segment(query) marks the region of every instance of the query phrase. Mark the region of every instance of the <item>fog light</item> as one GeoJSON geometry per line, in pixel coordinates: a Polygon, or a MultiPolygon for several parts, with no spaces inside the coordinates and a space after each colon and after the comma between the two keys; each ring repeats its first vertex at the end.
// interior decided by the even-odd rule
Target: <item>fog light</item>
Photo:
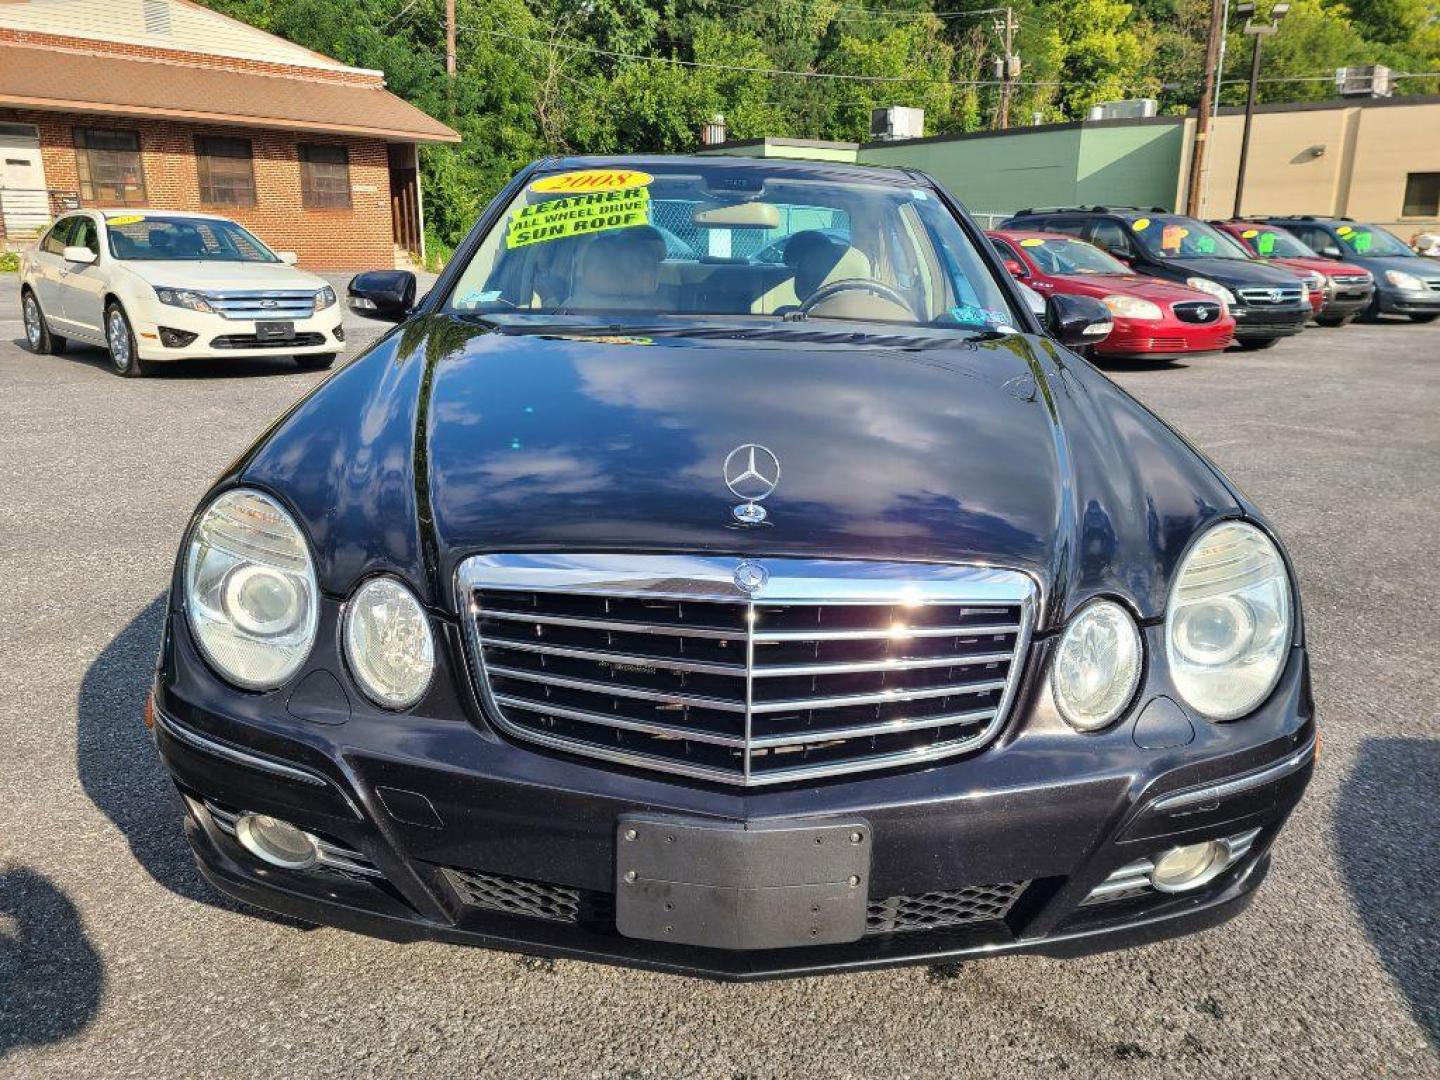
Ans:
{"type": "Polygon", "coordinates": [[[1158,890],[1171,893],[1187,891],[1202,886],[1224,870],[1229,860],[1228,850],[1221,842],[1206,841],[1201,843],[1176,847],[1156,859],[1150,876],[1152,885],[1158,890]]]}
{"type": "Polygon", "coordinates": [[[337,326],[333,331],[333,335],[336,341],[343,342],[345,341],[345,331],[343,327],[337,326]]]}
{"type": "Polygon", "coordinates": [[[166,347],[177,348],[182,348],[192,343],[197,337],[197,333],[161,326],[159,330],[159,335],[162,342],[166,347]]]}
{"type": "Polygon", "coordinates": [[[307,869],[317,863],[319,855],[317,842],[313,837],[293,825],[265,815],[245,813],[235,822],[235,836],[242,846],[258,858],[272,865],[293,870],[307,869]]]}

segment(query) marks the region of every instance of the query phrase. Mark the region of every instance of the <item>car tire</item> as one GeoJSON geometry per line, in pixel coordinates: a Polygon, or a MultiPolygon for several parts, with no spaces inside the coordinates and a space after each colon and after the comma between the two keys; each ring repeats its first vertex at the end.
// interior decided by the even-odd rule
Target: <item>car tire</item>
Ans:
{"type": "Polygon", "coordinates": [[[1280,342],[1281,338],[1269,338],[1265,339],[1247,339],[1237,340],[1236,344],[1241,350],[1250,351],[1257,351],[1272,348],[1280,342]]]}
{"type": "Polygon", "coordinates": [[[1440,314],[1433,313],[1410,314],[1411,321],[1422,324],[1429,323],[1440,317],[1440,314]]]}
{"type": "Polygon", "coordinates": [[[1316,319],[1317,324],[1322,327],[1331,328],[1336,328],[1344,326],[1351,320],[1351,316],[1347,315],[1345,316],[1330,316],[1320,317],[1316,319]]]}
{"type": "Polygon", "coordinates": [[[119,303],[112,302],[105,310],[106,339],[113,369],[122,377],[135,378],[148,374],[148,366],[139,357],[133,330],[123,309],[119,303]]]}
{"type": "Polygon", "coordinates": [[[65,351],[67,339],[51,332],[37,298],[31,290],[27,288],[22,291],[22,320],[25,328],[27,344],[31,351],[40,355],[59,355],[65,351]]]}
{"type": "Polygon", "coordinates": [[[311,371],[328,370],[334,363],[338,354],[334,353],[327,354],[314,354],[294,356],[293,359],[297,366],[303,370],[311,371]]]}
{"type": "Polygon", "coordinates": [[[1378,291],[1372,295],[1372,297],[1368,305],[1364,308],[1359,316],[1359,321],[1370,323],[1374,323],[1380,321],[1381,309],[1380,295],[1378,291]]]}

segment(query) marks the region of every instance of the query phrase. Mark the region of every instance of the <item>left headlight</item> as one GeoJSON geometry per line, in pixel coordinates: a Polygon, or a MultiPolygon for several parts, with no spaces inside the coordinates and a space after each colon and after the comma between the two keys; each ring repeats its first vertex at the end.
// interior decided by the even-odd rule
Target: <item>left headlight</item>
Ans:
{"type": "Polygon", "coordinates": [[[1112,314],[1119,317],[1141,320],[1159,320],[1164,316],[1160,307],[1154,303],[1141,298],[1122,294],[1113,294],[1104,297],[1102,301],[1112,314]]]}
{"type": "Polygon", "coordinates": [[[156,287],[155,291],[158,299],[163,304],[187,309],[204,313],[213,313],[214,309],[207,294],[194,290],[165,287],[156,287]]]}
{"type": "Polygon", "coordinates": [[[206,509],[191,535],[185,569],[185,599],[188,621],[195,638],[208,661],[227,680],[245,689],[266,690],[280,686],[302,666],[314,643],[318,624],[318,586],[307,541],[289,514],[272,498],[256,490],[236,489],[221,494],[206,509]]]}
{"type": "Polygon", "coordinates": [[[1051,669],[1052,690],[1055,702],[1064,719],[1073,727],[1082,731],[1094,731],[1106,727],[1118,717],[1133,697],[1141,675],[1142,649],[1138,629],[1127,611],[1114,601],[1098,600],[1085,605],[1070,621],[1060,641],[1051,669]]]}
{"type": "Polygon", "coordinates": [[[1165,626],[1167,658],[1175,688],[1188,705],[1214,720],[1232,720],[1249,713],[1271,693],[1283,668],[1292,628],[1292,604],[1288,574],[1277,547],[1261,530],[1244,522],[1230,521],[1213,526],[1192,548],[1181,564],[1171,591],[1165,626]]]}
{"type": "Polygon", "coordinates": [[[428,617],[419,602],[405,586],[391,578],[377,577],[364,584],[347,604],[344,621],[344,644],[347,660],[358,683],[372,701],[385,708],[404,709],[416,703],[428,687],[434,668],[434,643],[428,617]]]}
{"type": "Polygon", "coordinates": [[[315,294],[314,311],[321,311],[327,309],[332,306],[337,302],[337,297],[333,288],[327,285],[315,294]]]}
{"type": "Polygon", "coordinates": [[[1417,276],[1401,271],[1387,270],[1384,275],[1388,283],[1399,289],[1407,291],[1420,291],[1426,288],[1425,282],[1417,276]]]}

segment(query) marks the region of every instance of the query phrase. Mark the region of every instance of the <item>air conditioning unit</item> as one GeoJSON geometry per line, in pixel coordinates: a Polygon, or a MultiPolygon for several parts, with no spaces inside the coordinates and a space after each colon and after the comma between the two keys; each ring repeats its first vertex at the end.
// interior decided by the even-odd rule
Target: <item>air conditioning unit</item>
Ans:
{"type": "Polygon", "coordinates": [[[922,138],[924,134],[924,108],[892,106],[883,108],[871,109],[870,132],[871,139],[877,141],[896,141],[922,138]]]}
{"type": "Polygon", "coordinates": [[[1391,68],[1380,65],[1353,66],[1335,69],[1335,84],[1337,92],[1343,97],[1368,97],[1373,98],[1390,97],[1394,90],[1394,80],[1391,68]]]}
{"type": "Polygon", "coordinates": [[[1148,118],[1156,116],[1158,111],[1158,100],[1151,98],[1137,98],[1103,103],[1093,106],[1088,110],[1086,119],[1090,121],[1120,119],[1148,118]]]}

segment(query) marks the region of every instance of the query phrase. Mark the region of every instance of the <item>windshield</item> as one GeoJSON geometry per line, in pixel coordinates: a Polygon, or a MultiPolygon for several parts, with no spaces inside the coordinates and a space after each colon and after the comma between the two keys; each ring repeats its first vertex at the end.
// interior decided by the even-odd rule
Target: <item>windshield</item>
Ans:
{"type": "Polygon", "coordinates": [[[1406,257],[1413,256],[1414,252],[1400,240],[1385,230],[1372,225],[1355,225],[1343,224],[1335,227],[1336,233],[1349,251],[1358,256],[1387,257],[1406,257]]]}
{"type": "Polygon", "coordinates": [[[633,320],[650,316],[789,317],[991,329],[1012,327],[1016,319],[999,285],[958,223],[933,191],[908,185],[849,179],[788,162],[770,167],[715,162],[650,165],[651,173],[619,167],[540,174],[511,202],[463,269],[447,303],[447,310],[460,314],[507,312],[565,315],[594,313],[633,320]]]}
{"type": "Polygon", "coordinates": [[[1056,275],[1125,275],[1133,272],[1126,265],[1089,243],[1072,238],[1040,238],[1032,237],[1015,241],[1041,272],[1056,275]]]}
{"type": "Polygon", "coordinates": [[[1147,253],[1155,258],[1189,258],[1198,257],[1236,259],[1246,259],[1250,257],[1240,246],[1238,242],[1198,220],[1182,216],[1159,215],[1152,217],[1141,217],[1129,222],[1147,253]]]}
{"type": "Polygon", "coordinates": [[[116,259],[143,261],[202,261],[276,263],[279,258],[250,233],[235,223],[222,219],[167,217],[162,215],[132,214],[107,218],[110,252],[116,259]]]}
{"type": "Polygon", "coordinates": [[[1317,253],[1292,234],[1284,230],[1261,227],[1250,227],[1242,230],[1240,234],[1241,243],[1253,253],[1262,257],[1295,258],[1318,258],[1317,253]]]}

